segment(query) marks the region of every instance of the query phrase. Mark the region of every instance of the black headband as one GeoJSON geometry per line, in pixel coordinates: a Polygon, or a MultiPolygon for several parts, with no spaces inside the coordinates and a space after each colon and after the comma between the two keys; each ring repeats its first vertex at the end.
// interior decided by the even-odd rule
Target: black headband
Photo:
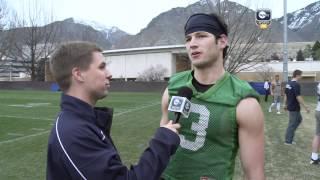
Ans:
{"type": "Polygon", "coordinates": [[[204,31],[212,34],[218,36],[222,34],[228,35],[226,34],[228,34],[226,29],[222,27],[222,26],[218,19],[215,17],[207,14],[199,13],[200,14],[195,14],[189,17],[189,18],[186,23],[184,28],[185,32],[185,35],[198,31],[204,31]]]}

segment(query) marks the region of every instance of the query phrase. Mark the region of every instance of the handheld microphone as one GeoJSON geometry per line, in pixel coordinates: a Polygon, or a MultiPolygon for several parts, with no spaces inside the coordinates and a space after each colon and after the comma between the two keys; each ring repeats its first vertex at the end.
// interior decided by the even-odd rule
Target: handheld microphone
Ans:
{"type": "Polygon", "coordinates": [[[192,91],[189,87],[183,87],[179,89],[178,92],[177,96],[172,96],[168,109],[169,111],[174,112],[175,112],[175,118],[174,123],[178,123],[180,118],[181,114],[186,118],[188,117],[191,109],[191,104],[190,100],[192,96],[193,92],[192,91]]]}

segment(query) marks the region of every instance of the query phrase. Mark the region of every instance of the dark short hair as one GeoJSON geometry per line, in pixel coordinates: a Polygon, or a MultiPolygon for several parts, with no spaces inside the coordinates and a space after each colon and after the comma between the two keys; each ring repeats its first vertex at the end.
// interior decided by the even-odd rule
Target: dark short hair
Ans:
{"type": "Polygon", "coordinates": [[[83,70],[87,70],[92,62],[92,52],[102,52],[102,49],[95,44],[90,42],[74,41],[76,42],[71,42],[61,45],[53,54],[50,59],[50,69],[52,73],[54,78],[60,87],[62,91],[68,90],[71,84],[71,77],[73,68],[78,67],[83,70]]]}
{"type": "MultiPolygon", "coordinates": [[[[216,14],[212,13],[208,15],[211,15],[209,16],[216,17],[214,18],[218,21],[216,22],[219,23],[221,27],[222,28],[225,35],[228,36],[228,27],[226,23],[222,17],[216,14]]],[[[227,51],[229,47],[230,46],[226,46],[223,50],[223,58],[224,60],[227,54],[227,51]]],[[[218,38],[220,38],[220,34],[221,35],[220,33],[217,37],[218,38]]]]}
{"type": "Polygon", "coordinates": [[[299,75],[300,77],[302,75],[302,71],[297,69],[297,71],[296,69],[293,73],[293,76],[294,78],[299,75]]]}
{"type": "Polygon", "coordinates": [[[222,18],[216,14],[212,13],[213,14],[197,13],[190,16],[184,26],[185,36],[191,33],[198,31],[203,31],[208,32],[218,37],[222,34],[228,35],[227,25],[226,24],[222,18]]]}
{"type": "MultiPolygon", "coordinates": [[[[214,35],[216,39],[220,38],[222,34],[228,36],[228,27],[224,20],[218,15],[214,13],[209,14],[201,13],[198,13],[191,15],[188,19],[184,27],[185,35],[192,33],[190,32],[201,31],[205,31],[214,35]]],[[[227,54],[228,46],[226,46],[223,50],[223,58],[224,60],[227,54]]]]}

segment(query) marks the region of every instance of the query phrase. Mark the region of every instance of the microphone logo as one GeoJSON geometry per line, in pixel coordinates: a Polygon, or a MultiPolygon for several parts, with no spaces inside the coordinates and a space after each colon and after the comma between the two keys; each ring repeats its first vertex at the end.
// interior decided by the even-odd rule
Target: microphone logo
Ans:
{"type": "Polygon", "coordinates": [[[191,88],[184,86],[186,87],[181,87],[178,91],[177,96],[172,96],[169,105],[168,110],[172,112],[174,112],[175,116],[174,123],[178,123],[180,118],[181,114],[186,118],[188,118],[191,110],[191,104],[190,100],[192,97],[193,92],[191,88]]]}
{"type": "Polygon", "coordinates": [[[187,101],[185,104],[183,111],[188,112],[190,111],[191,103],[187,101]]]}
{"type": "Polygon", "coordinates": [[[191,103],[187,98],[178,96],[172,96],[168,109],[168,110],[173,112],[177,112],[181,113],[186,119],[188,117],[191,109],[191,103]]]}
{"type": "Polygon", "coordinates": [[[180,107],[182,103],[182,100],[178,98],[175,98],[173,101],[173,105],[177,107],[177,108],[181,108],[180,107]]]}

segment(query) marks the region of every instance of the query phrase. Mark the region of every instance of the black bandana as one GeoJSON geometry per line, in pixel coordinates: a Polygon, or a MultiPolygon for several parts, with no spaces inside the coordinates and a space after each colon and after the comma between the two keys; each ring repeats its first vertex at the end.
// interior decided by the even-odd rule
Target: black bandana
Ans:
{"type": "Polygon", "coordinates": [[[191,16],[190,16],[185,25],[184,31],[185,29],[185,35],[198,31],[204,31],[212,34],[218,36],[222,34],[228,35],[227,34],[226,29],[222,27],[222,26],[217,19],[213,16],[207,14],[199,13],[200,14],[195,14],[191,16]]]}

